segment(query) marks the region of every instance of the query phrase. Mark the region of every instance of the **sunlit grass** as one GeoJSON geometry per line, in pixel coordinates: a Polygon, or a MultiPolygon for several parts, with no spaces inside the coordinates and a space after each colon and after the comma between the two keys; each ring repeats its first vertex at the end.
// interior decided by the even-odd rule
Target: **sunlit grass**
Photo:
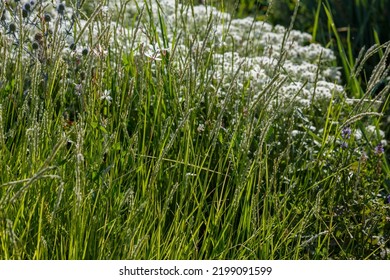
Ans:
{"type": "MultiPolygon", "coordinates": [[[[8,17],[1,25],[0,58],[2,62],[0,73],[0,259],[347,259],[389,259],[389,171],[381,145],[386,144],[378,127],[382,117],[377,105],[387,101],[388,86],[374,98],[363,91],[363,99],[351,89],[361,90],[357,78],[343,95],[336,88],[328,92],[320,70],[333,66],[324,49],[314,60],[318,69],[313,81],[301,81],[288,70],[283,56],[265,73],[273,75],[264,85],[254,79],[244,79],[252,74],[249,60],[264,51],[265,46],[235,45],[230,30],[233,20],[209,13],[199,22],[188,16],[195,7],[175,5],[158,9],[154,1],[139,1],[137,7],[125,0],[116,9],[103,2],[97,7],[87,5],[87,1],[66,1],[66,7],[80,8],[79,17],[57,16],[59,5],[51,9],[53,25],[40,20],[35,22],[42,32],[53,26],[54,32],[37,39],[36,30],[28,31],[34,19],[23,19],[23,4],[1,5],[8,17]],[[318,97],[300,98],[311,83],[318,97]],[[167,8],[173,9],[177,21],[166,21],[167,8]],[[216,26],[222,26],[222,42],[214,38],[216,26]],[[9,33],[10,21],[17,17],[15,32],[9,33]],[[285,97],[286,90],[292,90],[295,95],[285,97]],[[64,26],[69,28],[69,35],[61,31],[64,26]],[[124,8],[126,3],[131,7],[130,12],[124,8]]],[[[382,60],[370,81],[372,88],[388,76],[382,60]]],[[[359,64],[352,60],[342,65],[351,75],[359,70],[359,64]]],[[[383,57],[389,56],[390,46],[384,45],[367,53],[383,51],[383,57]]],[[[287,45],[292,26],[284,32],[283,43],[287,45]]],[[[267,50],[284,53],[284,48],[278,45],[267,50]]],[[[333,85],[338,81],[331,72],[327,77],[333,85]]]]}

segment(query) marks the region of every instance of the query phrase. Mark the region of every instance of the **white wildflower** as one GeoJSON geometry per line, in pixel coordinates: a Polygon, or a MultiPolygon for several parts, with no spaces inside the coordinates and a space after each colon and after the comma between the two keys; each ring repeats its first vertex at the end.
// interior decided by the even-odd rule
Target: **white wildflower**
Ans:
{"type": "Polygon", "coordinates": [[[111,91],[109,90],[104,90],[104,91],[101,96],[100,99],[101,100],[105,101],[103,100],[106,100],[109,104],[112,100],[112,97],[110,95],[111,91]]]}
{"type": "Polygon", "coordinates": [[[292,130],[291,132],[291,136],[294,137],[299,136],[297,135],[302,134],[302,132],[297,130],[292,130]]]}
{"type": "Polygon", "coordinates": [[[157,43],[153,45],[149,44],[148,47],[148,48],[144,53],[144,55],[149,58],[153,61],[160,61],[162,60],[161,55],[165,56],[167,51],[170,49],[166,48],[160,48],[158,44],[159,43],[157,43]]]}
{"type": "MultiPolygon", "coordinates": [[[[372,134],[376,133],[377,132],[377,128],[375,126],[371,125],[370,125],[366,127],[366,130],[372,134]]],[[[381,138],[384,138],[385,136],[385,132],[379,129],[378,130],[379,134],[381,138]]]]}
{"type": "Polygon", "coordinates": [[[199,124],[198,129],[197,127],[197,132],[200,133],[204,131],[205,129],[205,125],[203,124],[199,124]]]}
{"type": "Polygon", "coordinates": [[[108,6],[103,6],[101,9],[103,15],[108,15],[109,10],[110,10],[108,6]]]}

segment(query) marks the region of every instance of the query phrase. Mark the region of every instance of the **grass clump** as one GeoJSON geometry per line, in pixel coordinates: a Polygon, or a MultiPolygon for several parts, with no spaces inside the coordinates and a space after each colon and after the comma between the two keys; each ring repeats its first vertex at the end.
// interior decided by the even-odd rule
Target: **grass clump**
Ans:
{"type": "MultiPolygon", "coordinates": [[[[53,3],[49,1],[2,3],[0,9],[6,16],[1,22],[0,54],[3,64],[0,73],[0,235],[0,258],[5,259],[270,259],[389,258],[388,227],[389,208],[388,169],[384,155],[385,140],[379,127],[380,114],[375,109],[376,103],[384,101],[385,92],[373,100],[369,95],[356,100],[343,88],[333,52],[317,44],[312,44],[310,35],[288,28],[257,21],[252,18],[236,19],[209,6],[184,5],[166,0],[162,1],[101,1],[99,6],[90,6],[88,0],[53,3]]],[[[386,72],[380,63],[372,81],[383,78],[386,72]]]]}

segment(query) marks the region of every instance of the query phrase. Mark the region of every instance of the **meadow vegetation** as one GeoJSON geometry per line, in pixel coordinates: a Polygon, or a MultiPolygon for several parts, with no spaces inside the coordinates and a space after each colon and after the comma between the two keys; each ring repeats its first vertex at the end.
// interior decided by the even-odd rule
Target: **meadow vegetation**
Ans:
{"type": "Polygon", "coordinates": [[[293,29],[299,15],[299,4],[295,8],[287,27],[268,23],[266,10],[261,21],[253,17],[238,18],[224,8],[165,0],[67,1],[41,0],[29,1],[7,0],[0,3],[0,247],[0,259],[390,259],[390,171],[386,157],[386,134],[380,129],[389,103],[389,71],[386,63],[390,52],[390,43],[378,44],[361,51],[359,58],[349,56],[332,21],[330,5],[318,5],[317,22],[320,11],[326,13],[342,61],[340,66],[333,50],[316,42],[315,30],[310,34],[293,29]],[[365,63],[374,56],[379,57],[377,66],[362,80],[365,63]]]}

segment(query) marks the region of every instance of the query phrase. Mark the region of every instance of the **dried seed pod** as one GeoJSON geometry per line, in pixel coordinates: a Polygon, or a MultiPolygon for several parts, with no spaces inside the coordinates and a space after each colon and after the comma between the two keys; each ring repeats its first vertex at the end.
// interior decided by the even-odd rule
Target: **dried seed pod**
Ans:
{"type": "Polygon", "coordinates": [[[41,44],[43,40],[43,34],[40,32],[36,33],[34,36],[34,40],[41,44]]]}
{"type": "Polygon", "coordinates": [[[51,20],[51,16],[47,13],[45,13],[44,16],[44,21],[46,22],[50,22],[51,20]]]}
{"type": "Polygon", "coordinates": [[[64,14],[65,9],[65,5],[62,3],[60,3],[57,8],[57,12],[62,15],[64,14]]]}
{"type": "Polygon", "coordinates": [[[31,10],[31,6],[30,3],[25,3],[23,7],[23,9],[27,11],[28,12],[32,11],[31,10]]]}
{"type": "Polygon", "coordinates": [[[39,48],[39,44],[37,42],[33,42],[32,44],[32,48],[35,50],[37,50],[39,48]]]}
{"type": "Polygon", "coordinates": [[[14,23],[10,23],[9,27],[9,31],[10,33],[14,33],[16,30],[16,24],[14,23]]]}
{"type": "Polygon", "coordinates": [[[29,17],[28,16],[28,11],[24,9],[22,9],[22,14],[23,18],[29,17]]]}

